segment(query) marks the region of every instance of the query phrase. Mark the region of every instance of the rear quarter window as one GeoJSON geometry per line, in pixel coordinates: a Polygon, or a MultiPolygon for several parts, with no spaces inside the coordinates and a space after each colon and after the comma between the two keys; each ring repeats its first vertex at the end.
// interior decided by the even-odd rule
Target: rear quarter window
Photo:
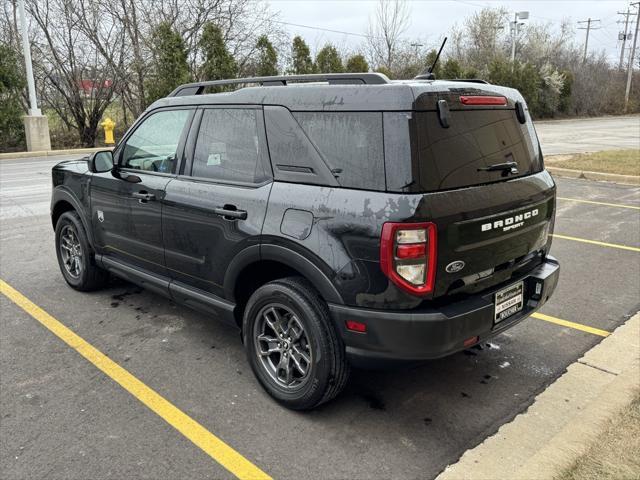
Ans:
{"type": "Polygon", "coordinates": [[[315,146],[329,167],[334,171],[341,186],[351,188],[374,190],[385,190],[384,155],[382,121],[382,112],[294,112],[294,116],[304,131],[315,146]]]}

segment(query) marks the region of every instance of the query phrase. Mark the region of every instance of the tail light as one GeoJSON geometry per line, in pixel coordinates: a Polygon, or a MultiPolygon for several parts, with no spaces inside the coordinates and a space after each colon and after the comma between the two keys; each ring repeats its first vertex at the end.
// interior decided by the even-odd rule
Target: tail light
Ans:
{"type": "Polygon", "coordinates": [[[406,292],[417,295],[432,293],[435,283],[436,253],[437,232],[435,223],[388,223],[383,224],[380,247],[380,263],[383,273],[392,281],[406,292]]]}

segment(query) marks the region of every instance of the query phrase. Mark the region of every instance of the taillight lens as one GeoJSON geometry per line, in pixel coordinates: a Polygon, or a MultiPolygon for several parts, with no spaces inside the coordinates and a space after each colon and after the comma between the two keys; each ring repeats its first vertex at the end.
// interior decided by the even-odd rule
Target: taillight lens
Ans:
{"type": "Polygon", "coordinates": [[[503,106],[507,105],[507,101],[506,97],[502,96],[460,96],[459,98],[461,103],[464,105],[489,106],[503,106]]]}
{"type": "Polygon", "coordinates": [[[430,222],[424,223],[396,223],[388,222],[383,225],[380,248],[380,263],[383,273],[404,290],[412,294],[421,295],[432,293],[435,283],[437,229],[435,224],[430,222]]]}

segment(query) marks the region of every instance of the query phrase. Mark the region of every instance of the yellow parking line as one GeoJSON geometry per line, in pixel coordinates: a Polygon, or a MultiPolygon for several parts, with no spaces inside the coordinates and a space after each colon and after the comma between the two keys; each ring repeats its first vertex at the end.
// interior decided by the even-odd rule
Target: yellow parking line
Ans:
{"type": "Polygon", "coordinates": [[[579,199],[563,197],[557,197],[558,200],[570,201],[574,202],[599,205],[614,207],[631,209],[640,210],[640,206],[634,206],[621,204],[601,202],[588,200],[579,199]]]}
{"type": "Polygon", "coordinates": [[[585,243],[601,246],[620,249],[632,251],[636,252],[640,252],[640,248],[617,244],[608,243],[568,236],[553,233],[551,237],[557,238],[585,243]]]}
{"type": "Polygon", "coordinates": [[[126,370],[109,358],[20,293],[5,282],[0,279],[0,292],[3,294],[81,355],[187,438],[235,476],[241,479],[271,479],[268,475],[220,439],[126,370]]]}
{"type": "Polygon", "coordinates": [[[564,320],[554,317],[539,313],[535,313],[530,316],[535,318],[559,325],[590,333],[599,336],[606,337],[610,335],[610,332],[581,324],[569,321],[564,320]]]}

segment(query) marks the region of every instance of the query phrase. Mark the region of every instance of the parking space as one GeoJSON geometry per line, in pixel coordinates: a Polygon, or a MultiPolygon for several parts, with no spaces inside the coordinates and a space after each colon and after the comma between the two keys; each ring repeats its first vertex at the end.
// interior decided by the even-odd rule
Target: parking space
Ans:
{"type": "MultiPolygon", "coordinates": [[[[430,478],[527,407],[541,391],[603,336],[532,318],[487,343],[454,356],[398,371],[356,371],[342,396],[312,413],[295,413],[279,407],[261,390],[247,366],[238,333],[186,308],[124,282],[114,281],[109,289],[87,295],[69,289],[58,272],[48,211],[50,166],[61,159],[0,161],[0,278],[51,315],[244,458],[273,478],[430,478]]],[[[98,369],[5,296],[0,296],[0,471],[3,478],[43,477],[146,478],[225,478],[234,476],[214,459],[219,451],[207,452],[174,425],[98,369]]],[[[569,237],[640,248],[640,188],[578,180],[557,179],[559,198],[552,254],[561,260],[562,272],[557,292],[541,313],[610,332],[640,308],[640,252],[565,239],[569,237]]]]}

